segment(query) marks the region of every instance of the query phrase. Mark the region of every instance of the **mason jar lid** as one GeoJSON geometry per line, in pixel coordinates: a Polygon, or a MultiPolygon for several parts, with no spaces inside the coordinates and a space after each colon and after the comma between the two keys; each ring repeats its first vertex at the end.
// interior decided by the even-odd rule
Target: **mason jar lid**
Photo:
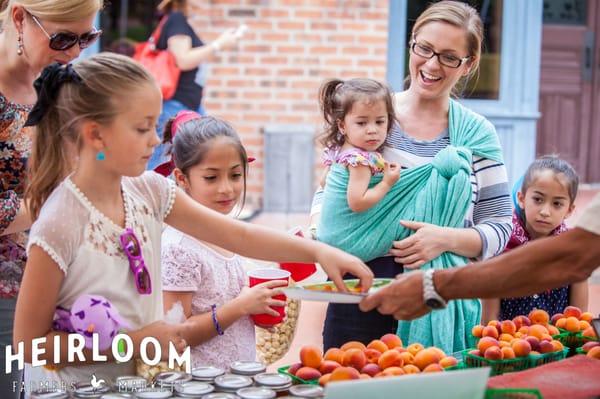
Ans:
{"type": "Polygon", "coordinates": [[[200,398],[202,395],[210,393],[214,390],[213,386],[207,383],[196,381],[192,381],[184,383],[178,384],[174,388],[176,393],[181,396],[190,397],[196,397],[200,398]]]}
{"type": "Polygon", "coordinates": [[[216,377],[214,381],[215,385],[221,388],[229,390],[235,389],[234,390],[247,387],[252,385],[252,379],[246,376],[233,374],[227,374],[216,377]]]}
{"type": "Polygon", "coordinates": [[[191,375],[183,372],[171,371],[162,372],[157,375],[154,379],[155,385],[162,387],[171,387],[177,384],[186,382],[191,381],[192,377],[191,375]]]}
{"type": "Polygon", "coordinates": [[[232,393],[219,392],[215,392],[202,396],[202,398],[200,399],[238,399],[240,398],[236,395],[232,393]]]}
{"type": "Polygon", "coordinates": [[[171,389],[162,388],[147,388],[138,391],[134,393],[136,399],[168,399],[173,397],[171,389]]]}
{"type": "Polygon", "coordinates": [[[262,373],[254,376],[254,381],[258,384],[263,386],[272,387],[278,387],[276,388],[284,387],[291,384],[292,380],[290,376],[282,374],[276,373],[262,373]]]}
{"type": "Polygon", "coordinates": [[[266,366],[263,363],[255,361],[235,361],[230,366],[231,372],[235,374],[246,375],[253,375],[264,372],[266,370],[266,366]]]}
{"type": "Polygon", "coordinates": [[[112,389],[120,393],[125,393],[140,390],[147,387],[148,383],[145,378],[138,376],[131,375],[127,376],[121,376],[116,378],[112,389]]]}
{"type": "Polygon", "coordinates": [[[75,388],[72,395],[76,398],[100,398],[104,394],[110,392],[110,387],[103,382],[102,381],[98,387],[91,386],[93,385],[89,382],[81,382],[75,384],[75,388]]]}
{"type": "Polygon", "coordinates": [[[271,389],[264,387],[248,387],[240,389],[236,392],[239,397],[243,399],[271,399],[276,397],[276,392],[271,389]]]}
{"type": "Polygon", "coordinates": [[[108,393],[101,396],[101,399],[132,399],[134,398],[133,394],[127,393],[108,393]]]}
{"type": "Polygon", "coordinates": [[[225,374],[225,370],[216,367],[210,366],[203,366],[192,369],[191,375],[194,380],[203,381],[211,381],[215,378],[221,375],[225,374]]]}
{"type": "Polygon", "coordinates": [[[32,391],[30,397],[33,399],[68,399],[69,395],[66,390],[55,388],[57,389],[41,389],[32,391]]]}
{"type": "Polygon", "coordinates": [[[317,385],[307,384],[302,384],[300,385],[295,385],[289,388],[290,395],[291,394],[298,397],[309,398],[320,398],[324,396],[324,391],[322,387],[317,385]]]}

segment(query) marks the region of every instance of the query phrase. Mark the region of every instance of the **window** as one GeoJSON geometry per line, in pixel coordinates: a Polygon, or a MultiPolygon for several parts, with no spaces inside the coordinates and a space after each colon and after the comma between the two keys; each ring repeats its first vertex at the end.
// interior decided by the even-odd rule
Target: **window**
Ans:
{"type": "MultiPolygon", "coordinates": [[[[502,0],[472,0],[470,1],[464,1],[478,10],[482,19],[484,26],[484,39],[479,73],[479,77],[474,76],[464,89],[461,97],[473,99],[499,99],[500,83],[500,67],[502,24],[502,0]]],[[[410,33],[415,22],[418,17],[427,7],[431,2],[431,0],[409,0],[407,3],[407,20],[406,43],[410,41],[410,33]]],[[[406,59],[405,71],[408,71],[408,53],[406,59]]]]}
{"type": "Polygon", "coordinates": [[[586,12],[587,0],[544,0],[543,5],[543,23],[546,24],[573,25],[586,25],[586,12]]]}

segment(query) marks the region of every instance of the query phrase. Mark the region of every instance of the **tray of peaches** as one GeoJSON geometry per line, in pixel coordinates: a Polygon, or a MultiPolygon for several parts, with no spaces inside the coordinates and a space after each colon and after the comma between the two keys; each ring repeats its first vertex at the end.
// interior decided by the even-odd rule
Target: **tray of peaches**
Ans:
{"type": "Polygon", "coordinates": [[[368,292],[363,292],[359,279],[349,279],[343,280],[348,292],[340,292],[332,281],[322,283],[302,285],[283,289],[285,295],[290,298],[311,301],[321,301],[333,303],[344,303],[348,304],[361,302],[364,296],[374,292],[392,282],[394,279],[386,278],[375,278],[371,287],[368,292]]]}

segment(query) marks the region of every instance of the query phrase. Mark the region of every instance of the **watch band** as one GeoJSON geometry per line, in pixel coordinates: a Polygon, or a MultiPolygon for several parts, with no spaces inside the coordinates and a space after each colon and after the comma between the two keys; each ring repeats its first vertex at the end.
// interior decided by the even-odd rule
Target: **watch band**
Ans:
{"type": "Polygon", "coordinates": [[[423,277],[423,300],[426,305],[431,309],[444,309],[447,305],[446,301],[438,294],[435,288],[433,280],[433,276],[435,271],[434,269],[429,269],[424,272],[423,277]]]}

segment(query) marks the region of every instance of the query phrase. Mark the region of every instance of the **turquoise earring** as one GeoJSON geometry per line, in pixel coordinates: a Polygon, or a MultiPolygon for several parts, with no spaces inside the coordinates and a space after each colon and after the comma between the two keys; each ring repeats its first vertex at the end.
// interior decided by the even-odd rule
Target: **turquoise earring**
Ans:
{"type": "Polygon", "coordinates": [[[96,160],[100,161],[104,161],[106,157],[105,158],[105,153],[103,151],[99,151],[96,156],[96,160]]]}

